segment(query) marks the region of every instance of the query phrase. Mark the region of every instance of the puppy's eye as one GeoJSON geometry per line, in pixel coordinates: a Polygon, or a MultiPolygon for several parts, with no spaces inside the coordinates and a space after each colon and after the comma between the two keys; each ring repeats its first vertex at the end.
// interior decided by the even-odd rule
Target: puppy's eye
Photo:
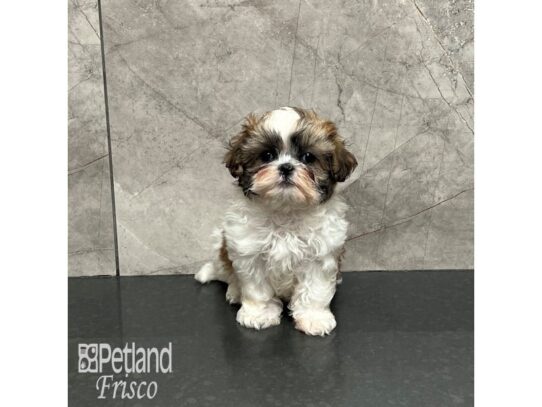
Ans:
{"type": "Polygon", "coordinates": [[[263,151],[265,152],[261,153],[260,158],[263,162],[267,163],[273,161],[275,157],[274,153],[270,151],[263,151]]]}
{"type": "Polygon", "coordinates": [[[301,154],[300,160],[304,163],[306,164],[310,164],[313,163],[316,159],[316,158],[312,153],[308,152],[301,154]]]}

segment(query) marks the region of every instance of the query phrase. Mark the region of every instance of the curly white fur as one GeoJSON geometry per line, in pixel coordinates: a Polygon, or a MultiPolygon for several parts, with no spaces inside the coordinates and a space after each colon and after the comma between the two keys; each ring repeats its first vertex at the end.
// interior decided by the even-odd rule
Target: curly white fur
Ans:
{"type": "Polygon", "coordinates": [[[334,196],[326,203],[300,211],[272,212],[254,202],[242,198],[232,204],[225,216],[222,229],[215,231],[215,249],[219,250],[224,239],[236,276],[228,276],[220,260],[205,264],[195,277],[202,283],[217,279],[229,283],[227,298],[230,303],[243,303],[236,320],[244,326],[259,329],[279,324],[283,305],[278,299],[287,300],[297,328],[311,335],[325,335],[336,327],[335,319],[328,306],[335,292],[338,269],[337,260],[346,238],[347,224],[345,217],[346,205],[339,196],[334,196]]]}

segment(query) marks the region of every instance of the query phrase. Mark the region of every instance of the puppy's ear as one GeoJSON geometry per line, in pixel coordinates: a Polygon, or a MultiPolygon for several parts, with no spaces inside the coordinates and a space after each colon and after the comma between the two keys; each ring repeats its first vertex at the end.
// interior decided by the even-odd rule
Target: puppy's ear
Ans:
{"type": "Polygon", "coordinates": [[[238,178],[243,174],[242,147],[248,137],[249,138],[259,120],[255,115],[251,113],[245,119],[244,124],[243,122],[241,132],[231,138],[228,144],[228,150],[224,158],[224,163],[234,178],[238,178]]]}
{"type": "Polygon", "coordinates": [[[333,173],[334,177],[337,182],[344,182],[351,174],[357,166],[357,161],[355,157],[351,152],[347,150],[342,139],[336,141],[336,146],[334,155],[333,160],[333,173]]]}
{"type": "Polygon", "coordinates": [[[243,131],[231,138],[228,144],[228,150],[224,158],[224,162],[230,173],[234,178],[238,178],[242,174],[243,170],[240,158],[241,147],[244,136],[243,131]]]}

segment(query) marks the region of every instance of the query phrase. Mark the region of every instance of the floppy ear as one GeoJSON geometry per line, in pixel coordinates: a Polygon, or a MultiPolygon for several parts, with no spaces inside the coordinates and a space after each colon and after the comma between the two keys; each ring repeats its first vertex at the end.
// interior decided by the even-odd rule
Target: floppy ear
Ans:
{"type": "Polygon", "coordinates": [[[333,172],[334,177],[337,182],[344,182],[351,174],[357,166],[357,161],[354,155],[345,148],[344,141],[341,140],[336,143],[336,147],[334,155],[334,159],[333,172]]]}
{"type": "Polygon", "coordinates": [[[228,144],[228,150],[224,158],[224,163],[234,178],[239,178],[243,172],[242,159],[241,155],[242,151],[242,146],[245,140],[250,136],[250,132],[252,132],[260,119],[256,115],[252,114],[247,115],[243,124],[242,125],[242,131],[231,138],[228,144]]]}
{"type": "Polygon", "coordinates": [[[241,146],[243,140],[245,136],[244,131],[236,135],[231,138],[228,144],[228,150],[224,158],[224,162],[230,173],[234,178],[239,178],[243,171],[243,170],[240,158],[241,146]]]}

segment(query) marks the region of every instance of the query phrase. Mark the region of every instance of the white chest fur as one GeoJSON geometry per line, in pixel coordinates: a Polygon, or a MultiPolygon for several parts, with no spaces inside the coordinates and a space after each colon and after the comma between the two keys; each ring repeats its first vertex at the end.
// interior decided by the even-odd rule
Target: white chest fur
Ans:
{"type": "Polygon", "coordinates": [[[327,202],[316,207],[296,213],[280,214],[269,212],[255,203],[244,199],[234,203],[226,213],[223,225],[224,238],[226,238],[228,253],[234,264],[245,261],[256,266],[245,270],[235,270],[239,272],[256,272],[266,274],[266,278],[274,281],[274,286],[288,286],[289,282],[306,262],[313,262],[330,255],[336,256],[346,240],[347,226],[345,215],[347,207],[340,197],[334,196],[327,202]]]}

